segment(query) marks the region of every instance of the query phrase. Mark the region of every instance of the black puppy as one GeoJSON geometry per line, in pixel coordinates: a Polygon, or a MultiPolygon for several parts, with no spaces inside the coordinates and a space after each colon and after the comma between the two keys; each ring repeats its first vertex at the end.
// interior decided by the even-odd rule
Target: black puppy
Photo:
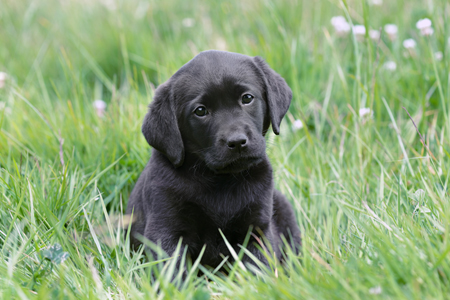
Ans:
{"type": "MultiPolygon", "coordinates": [[[[271,69],[261,58],[220,51],[205,51],[195,57],[181,68],[166,82],[158,87],[142,127],[143,134],[153,149],[151,158],[141,175],[130,197],[127,209],[128,214],[134,213],[134,221],[131,228],[131,238],[134,246],[139,246],[139,235],[161,245],[170,256],[174,251],[181,237],[192,259],[196,259],[205,244],[206,249],[200,263],[216,267],[222,260],[221,255],[231,255],[220,233],[219,228],[238,253],[251,225],[256,236],[264,236],[270,243],[278,258],[281,258],[282,235],[296,251],[301,243],[300,233],[291,205],[281,193],[274,189],[272,169],[265,152],[265,135],[271,123],[274,134],[279,134],[279,126],[290,104],[292,93],[285,80],[271,69]]],[[[258,259],[267,262],[255,245],[254,234],[247,247],[258,259]]],[[[250,257],[244,257],[244,261],[250,261],[250,257]]]]}

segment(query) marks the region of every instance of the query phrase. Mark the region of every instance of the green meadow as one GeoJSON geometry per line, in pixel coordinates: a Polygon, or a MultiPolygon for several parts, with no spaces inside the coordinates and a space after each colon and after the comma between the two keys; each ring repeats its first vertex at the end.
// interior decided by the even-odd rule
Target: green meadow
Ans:
{"type": "MultiPolygon", "coordinates": [[[[277,0],[186,1],[164,0],[1,0],[0,12],[0,299],[386,299],[450,299],[450,3],[445,0],[341,0],[277,0]],[[150,156],[150,148],[141,133],[141,124],[156,87],[199,52],[208,49],[218,49],[262,57],[287,81],[293,92],[292,105],[282,124],[281,135],[267,135],[267,151],[273,166],[276,185],[292,202],[302,234],[303,243],[300,255],[288,253],[284,265],[269,258],[271,267],[253,268],[239,262],[245,250],[234,254],[238,262],[223,262],[230,274],[207,269],[194,261],[188,264],[187,279],[183,281],[172,256],[150,261],[142,250],[132,251],[122,235],[128,220],[124,213],[131,190],[150,156]]],[[[182,248],[176,255],[185,256],[182,248]]]]}

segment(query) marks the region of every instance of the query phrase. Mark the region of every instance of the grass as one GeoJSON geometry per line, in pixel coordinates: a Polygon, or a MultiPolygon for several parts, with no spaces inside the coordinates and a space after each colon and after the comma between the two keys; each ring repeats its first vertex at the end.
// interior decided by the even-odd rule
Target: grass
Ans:
{"type": "Polygon", "coordinates": [[[386,1],[379,7],[364,1],[198,1],[122,1],[51,0],[47,1],[5,1],[0,12],[0,70],[9,74],[0,93],[0,299],[124,299],[128,298],[211,299],[365,299],[369,298],[422,299],[446,299],[450,293],[450,197],[449,193],[450,139],[450,4],[444,0],[428,1],[386,1]],[[122,238],[120,223],[126,223],[124,212],[129,194],[149,157],[149,148],[140,132],[141,123],[156,86],[163,82],[200,50],[225,47],[229,51],[261,56],[288,81],[294,95],[292,106],[284,121],[281,136],[268,136],[268,152],[275,170],[276,185],[292,201],[303,236],[303,247],[300,256],[289,254],[284,268],[272,261],[270,268],[255,273],[239,263],[230,265],[231,275],[226,277],[206,270],[193,261],[187,281],[170,281],[176,276],[173,258],[148,261],[142,252],[132,253],[122,238]],[[390,23],[398,25],[398,38],[391,42],[383,31],[380,43],[370,41],[368,34],[361,42],[351,35],[337,37],[329,21],[334,15],[343,15],[353,23],[376,29],[390,23]],[[415,27],[416,21],[426,17],[432,20],[435,33],[424,38],[415,27]],[[95,99],[103,99],[108,104],[104,118],[97,116],[92,104],[95,99]],[[418,45],[410,54],[401,44],[407,38],[414,38],[418,45]],[[300,130],[292,130],[291,125],[297,118],[306,125],[300,130]],[[396,61],[397,69],[391,72],[383,67],[387,61],[396,61]],[[371,108],[373,116],[359,117],[360,108],[371,108]],[[443,60],[436,60],[436,51],[443,52],[443,60]],[[197,278],[199,269],[207,275],[197,278]]]}

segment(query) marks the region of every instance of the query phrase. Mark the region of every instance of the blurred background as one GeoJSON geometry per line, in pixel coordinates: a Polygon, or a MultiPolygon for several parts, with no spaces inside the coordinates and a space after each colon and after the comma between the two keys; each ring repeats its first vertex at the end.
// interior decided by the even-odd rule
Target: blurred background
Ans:
{"type": "Polygon", "coordinates": [[[156,85],[167,79],[173,72],[199,52],[208,49],[217,49],[262,56],[287,79],[294,91],[295,103],[301,106],[323,98],[330,74],[336,73],[338,83],[333,91],[333,103],[347,102],[342,89],[355,81],[348,74],[358,75],[362,84],[371,81],[377,42],[370,40],[369,30],[383,29],[387,23],[399,28],[392,40],[384,29],[378,49],[380,57],[377,68],[387,61],[394,61],[397,66],[396,72],[384,73],[377,72],[377,80],[386,80],[393,84],[379,84],[380,91],[393,96],[391,102],[400,101],[399,90],[394,87],[409,82],[417,83],[402,96],[403,105],[416,107],[435,80],[429,46],[436,52],[446,53],[448,33],[448,6],[445,1],[332,1],[269,1],[216,1],[78,0],[14,1],[4,0],[0,14],[1,29],[0,68],[10,76],[18,86],[25,88],[42,78],[52,99],[58,94],[60,98],[68,98],[67,89],[74,80],[82,81],[88,89],[98,88],[97,97],[109,99],[113,88],[123,90],[135,85],[142,89],[145,85],[144,73],[148,81],[156,85]],[[367,40],[354,45],[350,31],[341,36],[334,29],[330,19],[338,14],[354,24],[367,27],[367,40]],[[416,21],[430,17],[435,33],[430,39],[423,38],[416,26],[416,21]],[[408,38],[414,38],[418,44],[413,55],[409,55],[401,43],[408,38]]]}

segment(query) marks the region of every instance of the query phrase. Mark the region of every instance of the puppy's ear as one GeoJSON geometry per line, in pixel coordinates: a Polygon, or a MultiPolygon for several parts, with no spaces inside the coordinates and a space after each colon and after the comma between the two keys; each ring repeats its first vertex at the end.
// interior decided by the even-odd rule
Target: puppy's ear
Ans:
{"type": "Polygon", "coordinates": [[[279,74],[272,70],[266,62],[260,57],[254,57],[254,60],[257,66],[263,74],[266,91],[266,95],[270,118],[272,125],[273,132],[278,135],[280,131],[280,124],[282,119],[286,113],[289,107],[292,97],[292,92],[291,90],[285,81],[279,74]]]}
{"type": "Polygon", "coordinates": [[[149,110],[145,117],[142,127],[143,134],[149,144],[162,153],[170,160],[175,167],[178,167],[182,165],[184,160],[184,147],[181,135],[179,129],[174,107],[171,85],[169,81],[161,85],[156,89],[153,101],[149,107],[149,110]]]}

